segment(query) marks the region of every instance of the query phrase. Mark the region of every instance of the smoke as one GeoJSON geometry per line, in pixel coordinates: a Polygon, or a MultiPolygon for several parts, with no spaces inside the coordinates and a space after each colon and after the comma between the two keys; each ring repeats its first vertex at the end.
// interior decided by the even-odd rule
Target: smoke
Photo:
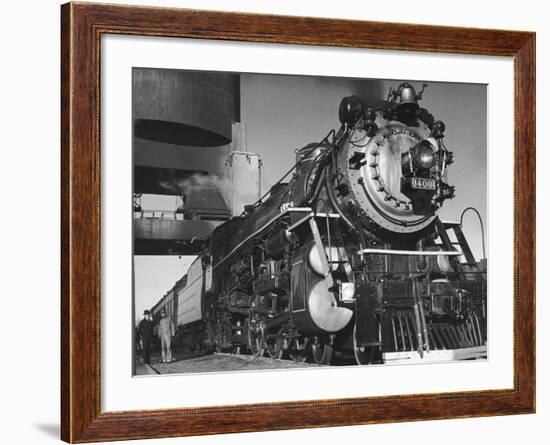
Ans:
{"type": "Polygon", "coordinates": [[[229,186],[227,179],[218,175],[196,173],[186,178],[177,180],[177,185],[183,194],[188,194],[201,189],[216,189],[220,194],[224,195],[229,186]]]}
{"type": "Polygon", "coordinates": [[[177,180],[177,185],[183,195],[189,196],[195,193],[211,192],[215,189],[223,199],[228,209],[231,209],[231,203],[230,198],[233,191],[228,179],[219,175],[196,173],[186,178],[177,180]]]}
{"type": "Polygon", "coordinates": [[[185,196],[191,196],[192,194],[211,193],[214,189],[223,200],[228,210],[232,211],[233,214],[239,214],[244,210],[241,208],[232,209],[234,204],[243,202],[252,204],[247,190],[241,190],[233,185],[229,179],[220,175],[196,173],[186,178],[177,181],[178,187],[185,196]]]}

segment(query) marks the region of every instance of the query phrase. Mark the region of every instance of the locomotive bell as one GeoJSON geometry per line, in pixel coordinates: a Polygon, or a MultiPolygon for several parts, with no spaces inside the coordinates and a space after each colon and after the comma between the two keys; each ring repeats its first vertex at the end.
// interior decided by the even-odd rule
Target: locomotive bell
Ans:
{"type": "Polygon", "coordinates": [[[417,105],[417,95],[415,90],[413,86],[408,83],[404,83],[399,86],[398,91],[398,103],[397,101],[398,106],[409,104],[413,104],[417,105]]]}
{"type": "Polygon", "coordinates": [[[404,83],[398,88],[396,104],[396,119],[408,125],[415,125],[416,115],[419,108],[418,101],[420,97],[416,92],[413,86],[407,83],[404,83]]]}

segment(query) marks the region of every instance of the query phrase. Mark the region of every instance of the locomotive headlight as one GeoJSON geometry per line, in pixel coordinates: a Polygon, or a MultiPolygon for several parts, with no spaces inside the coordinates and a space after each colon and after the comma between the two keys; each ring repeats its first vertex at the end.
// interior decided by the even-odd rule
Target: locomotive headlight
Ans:
{"type": "Polygon", "coordinates": [[[422,168],[427,170],[433,167],[435,163],[435,152],[434,148],[431,143],[426,140],[423,140],[417,145],[411,149],[414,162],[417,167],[422,168]]]}
{"type": "Polygon", "coordinates": [[[345,302],[348,301],[353,301],[355,294],[355,284],[350,282],[344,282],[340,284],[340,291],[341,301],[345,302]]]}
{"type": "Polygon", "coordinates": [[[344,97],[341,101],[339,108],[339,118],[342,124],[352,125],[359,120],[364,113],[365,105],[363,101],[357,96],[353,95],[353,96],[344,97]]]}

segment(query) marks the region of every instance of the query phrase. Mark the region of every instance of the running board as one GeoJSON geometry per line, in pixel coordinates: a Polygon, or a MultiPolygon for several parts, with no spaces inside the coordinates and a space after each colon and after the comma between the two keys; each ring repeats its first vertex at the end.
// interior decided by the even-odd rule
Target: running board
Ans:
{"type": "Polygon", "coordinates": [[[381,249],[373,248],[368,248],[366,249],[362,249],[357,253],[364,254],[370,254],[393,255],[401,255],[424,256],[460,256],[464,253],[460,251],[434,251],[402,250],[381,249]]]}
{"type": "Polygon", "coordinates": [[[398,364],[421,363],[446,362],[453,361],[487,358],[487,345],[472,347],[455,349],[433,350],[428,352],[426,351],[423,352],[423,357],[421,357],[418,351],[409,351],[387,352],[382,354],[383,362],[386,364],[398,364]]]}

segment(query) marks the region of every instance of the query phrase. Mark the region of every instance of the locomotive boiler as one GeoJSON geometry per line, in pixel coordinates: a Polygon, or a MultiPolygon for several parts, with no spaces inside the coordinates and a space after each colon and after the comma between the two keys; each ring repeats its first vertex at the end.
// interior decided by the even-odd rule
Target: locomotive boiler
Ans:
{"type": "Polygon", "coordinates": [[[445,125],[420,105],[425,86],[418,93],[410,83],[403,83],[390,91],[383,107],[375,108],[356,96],[344,97],[339,108],[340,129],[332,131],[320,141],[296,150],[296,163],[287,182],[284,177],[258,202],[245,207],[243,214],[218,226],[211,235],[210,248],[199,257],[193,279],[193,298],[186,294],[187,285],[180,288],[177,314],[194,314],[178,322],[181,339],[200,337],[202,344],[210,350],[227,351],[326,364],[342,362],[351,357],[359,364],[472,359],[486,357],[486,273],[474,259],[459,223],[443,222],[438,216],[439,209],[454,196],[455,188],[447,182],[447,172],[453,163],[453,154],[444,144],[445,125]]]}

